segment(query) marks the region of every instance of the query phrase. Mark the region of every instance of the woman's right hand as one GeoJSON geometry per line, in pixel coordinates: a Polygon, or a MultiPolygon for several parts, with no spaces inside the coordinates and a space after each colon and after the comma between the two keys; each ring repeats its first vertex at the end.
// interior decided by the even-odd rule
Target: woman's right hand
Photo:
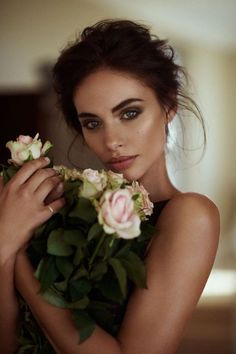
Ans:
{"type": "Polygon", "coordinates": [[[0,257],[7,259],[8,258],[15,255],[20,249],[26,245],[36,228],[52,216],[52,211],[57,212],[65,203],[63,196],[62,198],[63,188],[62,181],[59,175],[51,168],[45,168],[50,161],[42,156],[41,158],[25,163],[12,179],[4,186],[1,180],[0,193],[0,257]],[[55,200],[55,194],[57,197],[55,200]]]}

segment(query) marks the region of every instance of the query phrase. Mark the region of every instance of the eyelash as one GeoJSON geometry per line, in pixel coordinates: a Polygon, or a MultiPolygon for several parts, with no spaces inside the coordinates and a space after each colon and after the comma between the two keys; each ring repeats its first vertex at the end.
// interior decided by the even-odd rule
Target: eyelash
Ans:
{"type": "MultiPolygon", "coordinates": [[[[133,120],[137,118],[142,112],[140,109],[132,108],[133,109],[128,109],[121,112],[121,119],[129,121],[129,120],[133,120]],[[131,117],[126,117],[128,118],[123,117],[127,114],[131,114],[131,117]]],[[[89,130],[94,130],[98,128],[101,124],[99,121],[91,119],[86,120],[85,118],[81,124],[83,128],[85,128],[89,130]]]]}
{"type": "Polygon", "coordinates": [[[121,115],[124,117],[124,115],[128,113],[128,114],[130,113],[132,114],[131,117],[127,118],[123,118],[125,120],[131,120],[137,118],[138,116],[141,112],[141,110],[140,109],[136,109],[132,108],[133,109],[124,110],[126,111],[121,112],[121,115]],[[133,113],[135,114],[133,117],[133,113]]]}

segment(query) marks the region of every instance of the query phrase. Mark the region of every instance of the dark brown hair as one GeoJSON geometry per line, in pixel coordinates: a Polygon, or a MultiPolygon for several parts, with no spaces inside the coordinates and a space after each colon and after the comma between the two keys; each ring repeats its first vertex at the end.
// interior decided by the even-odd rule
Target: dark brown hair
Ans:
{"type": "Polygon", "coordinates": [[[166,40],[162,40],[150,33],[148,27],[128,20],[104,20],[84,29],[79,39],[78,39],[63,50],[56,63],[53,70],[55,88],[58,95],[60,106],[68,124],[81,133],[81,127],[77,117],[77,113],[73,101],[73,94],[75,89],[87,75],[103,67],[128,73],[143,81],[147,86],[153,89],[159,102],[166,111],[167,115],[169,110],[173,109],[177,111],[186,110],[194,114],[198,119],[202,126],[204,134],[204,145],[205,147],[206,138],[204,122],[201,114],[195,102],[185,94],[183,85],[186,81],[186,74],[184,69],[176,63],[173,48],[168,44],[166,40]]]}

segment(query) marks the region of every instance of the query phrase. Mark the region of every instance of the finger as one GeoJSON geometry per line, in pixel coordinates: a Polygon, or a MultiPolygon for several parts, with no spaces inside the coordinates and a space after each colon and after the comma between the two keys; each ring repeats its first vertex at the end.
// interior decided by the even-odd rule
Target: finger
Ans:
{"type": "Polygon", "coordinates": [[[26,182],[37,170],[45,167],[49,164],[50,160],[46,157],[41,157],[41,158],[25,163],[16,174],[9,182],[11,184],[16,183],[19,185],[20,185],[26,182]]]}
{"type": "Polygon", "coordinates": [[[57,172],[51,168],[44,168],[38,170],[26,181],[24,185],[28,188],[29,191],[34,192],[35,192],[38,188],[45,180],[54,176],[59,176],[57,172]]]}
{"type": "Polygon", "coordinates": [[[64,185],[62,181],[61,183],[60,183],[51,191],[47,197],[46,196],[45,203],[46,205],[51,203],[57,199],[58,199],[63,196],[64,190],[64,185]]]}
{"type": "Polygon", "coordinates": [[[43,201],[45,201],[45,200],[48,196],[61,182],[61,177],[57,175],[46,179],[41,183],[35,191],[35,194],[38,195],[39,199],[43,201]]]}
{"type": "Polygon", "coordinates": [[[64,208],[65,203],[65,199],[64,198],[60,198],[55,201],[45,206],[44,210],[45,216],[47,218],[51,216],[55,213],[57,213],[63,206],[64,208]]]}

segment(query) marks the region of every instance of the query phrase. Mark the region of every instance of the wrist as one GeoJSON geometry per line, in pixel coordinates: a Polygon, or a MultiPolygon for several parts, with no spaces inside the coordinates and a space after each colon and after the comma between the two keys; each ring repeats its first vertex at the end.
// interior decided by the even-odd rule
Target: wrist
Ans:
{"type": "Polygon", "coordinates": [[[17,252],[13,250],[7,249],[3,247],[0,247],[0,267],[14,267],[14,266],[16,259],[17,252]]]}
{"type": "Polygon", "coordinates": [[[14,269],[14,267],[16,259],[16,253],[14,252],[10,252],[6,250],[2,249],[0,251],[0,268],[14,269]]]}

